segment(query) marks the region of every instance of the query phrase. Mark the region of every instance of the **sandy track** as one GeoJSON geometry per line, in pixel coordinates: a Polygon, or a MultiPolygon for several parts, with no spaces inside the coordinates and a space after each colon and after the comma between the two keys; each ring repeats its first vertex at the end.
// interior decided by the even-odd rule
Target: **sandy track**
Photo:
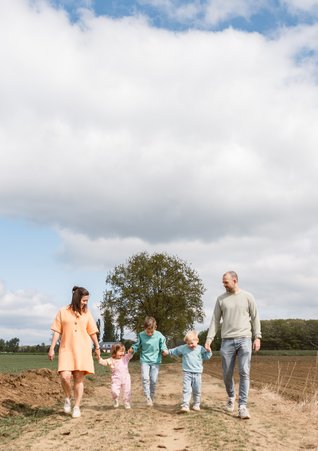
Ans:
{"type": "MultiPolygon", "coordinates": [[[[110,397],[110,373],[100,378],[96,378],[83,401],[81,418],[73,419],[62,412],[62,403],[56,404],[51,413],[37,422],[27,426],[19,438],[9,444],[0,447],[9,451],[24,450],[42,451],[60,449],[64,451],[73,450],[102,450],[115,451],[144,450],[151,451],[163,449],[174,451],[188,450],[201,451],[218,449],[227,450],[287,450],[318,449],[318,411],[317,404],[303,406],[283,399],[271,392],[251,390],[250,403],[251,420],[243,421],[237,418],[237,414],[230,415],[224,412],[225,391],[221,381],[206,374],[203,375],[202,411],[185,414],[178,414],[182,387],[182,373],[180,364],[169,364],[161,366],[156,402],[153,408],[146,408],[141,388],[138,363],[132,363],[131,368],[133,386],[132,409],[127,411],[121,406],[117,409],[113,409],[110,397]]],[[[45,375],[43,375],[42,391],[45,384],[45,375]]],[[[52,379],[47,383],[52,385],[52,379]]]]}

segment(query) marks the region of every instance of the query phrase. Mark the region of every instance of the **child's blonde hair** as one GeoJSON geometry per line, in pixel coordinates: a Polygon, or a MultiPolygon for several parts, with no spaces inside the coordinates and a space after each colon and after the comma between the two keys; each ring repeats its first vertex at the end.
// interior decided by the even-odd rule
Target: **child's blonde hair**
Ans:
{"type": "Polygon", "coordinates": [[[156,329],[157,325],[155,318],[148,316],[145,318],[144,325],[144,329],[150,329],[150,328],[154,330],[156,329]]]}
{"type": "Polygon", "coordinates": [[[199,341],[198,333],[194,330],[188,331],[184,338],[184,342],[189,343],[187,342],[194,341],[199,341]]]}
{"type": "Polygon", "coordinates": [[[125,346],[121,343],[115,343],[117,344],[113,344],[111,348],[111,355],[112,357],[116,357],[116,355],[118,351],[123,349],[125,352],[125,346]]]}

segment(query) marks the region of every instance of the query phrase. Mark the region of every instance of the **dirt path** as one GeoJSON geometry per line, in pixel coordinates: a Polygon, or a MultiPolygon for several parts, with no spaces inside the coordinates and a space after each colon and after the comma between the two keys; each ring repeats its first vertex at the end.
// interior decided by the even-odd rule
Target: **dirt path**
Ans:
{"type": "Polygon", "coordinates": [[[156,402],[153,408],[146,407],[141,389],[138,363],[131,365],[133,387],[132,410],[125,410],[122,406],[114,410],[110,398],[110,374],[96,379],[93,386],[83,399],[81,419],[73,419],[62,412],[61,403],[49,414],[40,420],[25,427],[21,436],[9,444],[0,445],[0,449],[9,451],[24,450],[42,451],[60,449],[64,451],[73,450],[90,450],[125,451],[136,450],[151,451],[165,449],[170,451],[241,450],[301,450],[305,449],[318,450],[318,419],[317,404],[303,406],[284,400],[270,392],[251,390],[250,397],[250,410],[252,417],[249,421],[238,420],[236,412],[232,415],[224,412],[225,391],[221,381],[204,373],[203,378],[202,411],[185,414],[178,414],[182,387],[182,372],[179,364],[169,364],[161,366],[156,402]]]}

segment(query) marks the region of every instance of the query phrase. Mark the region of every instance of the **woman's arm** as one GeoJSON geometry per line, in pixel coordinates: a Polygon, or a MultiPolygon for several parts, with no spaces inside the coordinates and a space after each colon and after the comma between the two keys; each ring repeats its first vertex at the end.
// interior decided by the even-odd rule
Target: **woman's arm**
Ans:
{"type": "Polygon", "coordinates": [[[95,354],[97,359],[101,358],[100,357],[100,349],[98,340],[97,333],[95,333],[90,335],[92,341],[93,341],[95,349],[95,354]]]}
{"type": "Polygon", "coordinates": [[[53,360],[54,358],[55,353],[54,349],[60,337],[60,333],[59,333],[55,331],[54,330],[53,335],[51,345],[49,349],[48,356],[49,360],[53,360]]]}

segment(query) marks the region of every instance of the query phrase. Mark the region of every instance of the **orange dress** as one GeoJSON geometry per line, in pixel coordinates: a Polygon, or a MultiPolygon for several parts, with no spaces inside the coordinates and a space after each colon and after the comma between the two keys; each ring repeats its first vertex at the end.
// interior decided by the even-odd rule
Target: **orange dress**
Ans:
{"type": "Polygon", "coordinates": [[[69,307],[66,307],[59,310],[50,329],[59,333],[61,337],[58,360],[58,372],[63,371],[81,371],[87,374],[94,374],[94,366],[92,354],[92,342],[90,335],[98,332],[98,329],[94,320],[91,314],[88,310],[80,315],[75,312],[69,307]]]}

